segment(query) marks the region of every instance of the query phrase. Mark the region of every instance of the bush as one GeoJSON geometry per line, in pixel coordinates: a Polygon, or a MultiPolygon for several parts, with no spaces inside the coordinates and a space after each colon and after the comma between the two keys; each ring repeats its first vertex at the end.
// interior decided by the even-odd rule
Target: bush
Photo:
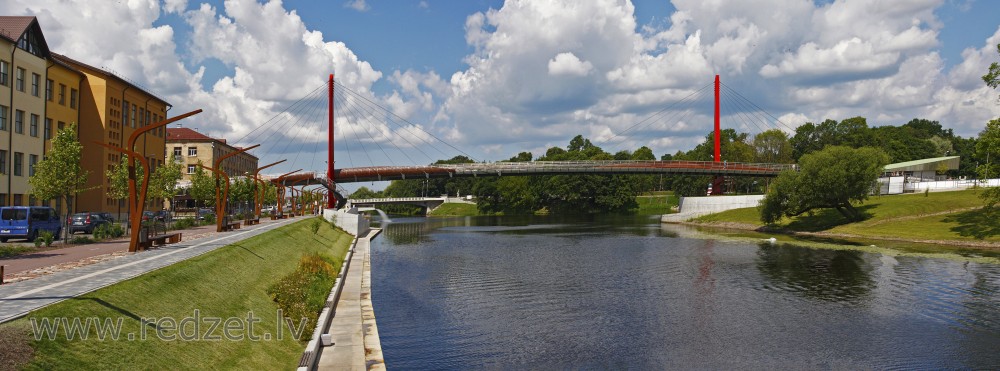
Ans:
{"type": "Polygon", "coordinates": [[[320,227],[322,223],[322,221],[318,219],[314,219],[310,225],[310,230],[315,234],[317,234],[320,227]]]}
{"type": "Polygon", "coordinates": [[[5,258],[16,256],[34,251],[34,249],[25,246],[11,245],[0,246],[0,259],[5,258]]]}
{"type": "Polygon", "coordinates": [[[44,240],[40,237],[36,237],[36,238],[33,242],[35,247],[38,248],[42,245],[43,241],[44,240]]]}
{"type": "Polygon", "coordinates": [[[70,241],[71,244],[88,244],[96,242],[95,240],[89,237],[85,236],[75,236],[77,237],[73,237],[70,241]]]}
{"type": "MultiPolygon", "coordinates": [[[[302,317],[314,320],[323,307],[336,279],[336,272],[331,259],[318,254],[302,256],[296,270],[268,288],[267,293],[278,305],[285,317],[294,321],[299,321],[302,317]]],[[[310,339],[301,339],[305,342],[310,339]]]]}
{"type": "Polygon", "coordinates": [[[105,223],[107,224],[102,224],[95,228],[93,232],[93,238],[98,241],[110,238],[116,238],[120,237],[124,235],[124,228],[120,225],[116,223],[105,223]]]}
{"type": "Polygon", "coordinates": [[[195,223],[196,222],[192,219],[189,218],[185,219],[177,219],[173,224],[173,225],[172,229],[176,230],[180,230],[185,229],[192,227],[195,223]]]}
{"type": "Polygon", "coordinates": [[[46,247],[50,247],[51,246],[53,242],[55,237],[51,232],[42,230],[44,231],[39,232],[39,236],[46,247]]]}

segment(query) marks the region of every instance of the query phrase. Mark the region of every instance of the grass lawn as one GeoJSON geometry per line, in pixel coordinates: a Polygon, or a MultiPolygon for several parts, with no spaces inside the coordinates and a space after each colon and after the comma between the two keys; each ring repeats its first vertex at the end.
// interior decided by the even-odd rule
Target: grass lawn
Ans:
{"type": "Polygon", "coordinates": [[[473,216],[480,215],[476,204],[454,203],[444,203],[436,209],[430,212],[429,216],[473,216]]]}
{"type": "MultiPolygon", "coordinates": [[[[314,219],[310,218],[216,250],[115,285],[41,309],[22,319],[3,325],[4,330],[20,329],[22,333],[31,334],[31,320],[70,318],[122,321],[120,339],[99,340],[96,329],[91,328],[88,339],[67,340],[65,331],[58,333],[55,340],[29,338],[34,355],[27,369],[290,369],[296,366],[305,345],[291,336],[291,331],[283,324],[283,339],[278,339],[277,306],[265,291],[268,287],[295,269],[304,254],[320,253],[334,259],[338,269],[352,237],[323,223],[315,235],[309,228],[314,219]],[[171,327],[170,321],[155,322],[159,319],[172,318],[177,321],[194,316],[197,309],[200,319],[199,337],[218,336],[221,340],[167,340],[158,338],[158,334],[179,337],[185,333],[171,327]],[[208,316],[242,323],[242,331],[231,331],[228,341],[221,324],[210,333],[208,316]],[[253,324],[253,335],[247,332],[248,315],[260,320],[253,324]],[[154,319],[143,324],[139,319],[154,319]],[[136,337],[131,341],[127,333],[136,337]],[[139,340],[144,333],[146,340],[139,340]]],[[[309,337],[315,325],[315,318],[305,325],[304,336],[309,337]]],[[[183,327],[188,335],[195,335],[194,320],[183,327]]]]}
{"type": "MultiPolygon", "coordinates": [[[[1000,218],[990,217],[978,208],[984,204],[977,189],[951,192],[922,193],[874,197],[858,208],[869,217],[861,222],[849,223],[833,209],[818,210],[811,214],[783,220],[778,226],[792,231],[820,231],[878,237],[897,237],[911,239],[938,240],[971,240],[1000,241],[1000,218]]],[[[763,226],[754,207],[727,211],[696,218],[696,222],[710,223],[717,222],[735,222],[763,226]]]]}
{"type": "Polygon", "coordinates": [[[641,215],[652,215],[673,213],[672,207],[677,206],[678,200],[669,192],[653,192],[653,195],[642,195],[635,198],[640,207],[636,210],[636,214],[641,215]]]}

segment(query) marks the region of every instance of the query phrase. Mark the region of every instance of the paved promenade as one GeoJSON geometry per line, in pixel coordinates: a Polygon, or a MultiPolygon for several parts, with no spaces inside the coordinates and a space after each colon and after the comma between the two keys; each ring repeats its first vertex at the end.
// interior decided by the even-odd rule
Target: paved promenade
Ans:
{"type": "Polygon", "coordinates": [[[385,370],[371,298],[370,242],[381,230],[371,230],[364,236],[359,236],[345,279],[343,289],[336,307],[335,314],[327,332],[331,337],[334,345],[323,348],[316,369],[321,370],[385,370]]]}
{"type": "MultiPolygon", "coordinates": [[[[255,226],[245,226],[241,229],[233,232],[212,233],[199,233],[189,237],[188,231],[184,231],[184,241],[159,248],[57,272],[32,279],[0,286],[0,323],[20,317],[33,310],[67,299],[72,298],[202,254],[232,243],[258,235],[274,228],[302,220],[302,218],[294,218],[274,221],[265,221],[255,226]]],[[[36,265],[25,260],[20,263],[22,268],[36,265]]],[[[116,246],[105,247],[113,252],[116,246]]]]}

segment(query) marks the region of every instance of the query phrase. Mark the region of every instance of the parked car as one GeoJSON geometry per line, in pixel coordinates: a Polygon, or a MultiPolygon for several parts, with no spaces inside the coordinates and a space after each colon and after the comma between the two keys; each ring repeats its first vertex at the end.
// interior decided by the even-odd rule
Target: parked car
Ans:
{"type": "Polygon", "coordinates": [[[117,220],[108,212],[97,212],[96,214],[100,215],[103,218],[111,223],[113,223],[117,220]]]}
{"type": "Polygon", "coordinates": [[[74,214],[69,218],[68,223],[69,234],[73,234],[77,232],[82,232],[86,234],[92,234],[95,229],[101,225],[110,224],[110,221],[101,217],[100,213],[92,212],[83,212],[74,214]]]}
{"type": "Polygon", "coordinates": [[[13,206],[9,207],[0,207],[0,242],[6,242],[12,238],[24,238],[32,242],[38,235],[39,231],[48,231],[57,237],[61,231],[61,227],[59,219],[55,212],[51,207],[23,206],[13,206]]]}
{"type": "Polygon", "coordinates": [[[171,213],[169,211],[165,210],[159,210],[161,211],[153,212],[155,221],[166,222],[172,221],[173,218],[171,213]]]}
{"type": "Polygon", "coordinates": [[[207,215],[214,214],[214,210],[213,209],[205,208],[201,208],[203,209],[198,209],[196,215],[196,220],[204,220],[207,215]]]}

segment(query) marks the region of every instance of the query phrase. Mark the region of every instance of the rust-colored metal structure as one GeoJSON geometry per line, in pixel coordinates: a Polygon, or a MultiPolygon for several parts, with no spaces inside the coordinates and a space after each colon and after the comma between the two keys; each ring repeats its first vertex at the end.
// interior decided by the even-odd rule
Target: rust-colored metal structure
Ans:
{"type": "Polygon", "coordinates": [[[255,200],[254,215],[259,219],[261,215],[261,210],[263,205],[264,197],[264,193],[266,189],[264,180],[259,177],[259,174],[261,170],[268,168],[287,161],[288,160],[282,160],[264,166],[256,169],[252,177],[257,185],[259,186],[259,189],[254,192],[255,200]]]}
{"type": "Polygon", "coordinates": [[[225,221],[223,216],[227,214],[226,208],[228,199],[230,185],[229,182],[229,175],[221,169],[221,165],[224,160],[236,155],[250,150],[260,146],[260,144],[258,144],[235,151],[219,157],[215,162],[215,166],[210,168],[204,165],[200,166],[211,171],[216,174],[216,216],[217,232],[222,232],[225,221]],[[219,175],[223,178],[224,191],[220,195],[221,188],[219,182],[219,175]]]}
{"type": "Polygon", "coordinates": [[[129,137],[125,148],[118,147],[110,144],[94,141],[99,145],[120,152],[128,156],[129,160],[128,170],[129,174],[128,184],[129,192],[129,224],[132,231],[129,246],[129,252],[139,251],[139,240],[141,232],[142,212],[145,206],[150,176],[148,162],[143,155],[135,151],[135,144],[140,135],[202,112],[201,108],[190,112],[136,129],[129,137]],[[137,161],[143,168],[143,180],[141,188],[137,190],[135,165],[137,161]]]}
{"type": "Polygon", "coordinates": [[[286,173],[272,180],[272,183],[276,184],[277,190],[277,214],[279,217],[284,215],[283,208],[285,197],[285,188],[284,181],[291,175],[295,173],[304,170],[302,169],[298,169],[293,171],[286,173]]]}

